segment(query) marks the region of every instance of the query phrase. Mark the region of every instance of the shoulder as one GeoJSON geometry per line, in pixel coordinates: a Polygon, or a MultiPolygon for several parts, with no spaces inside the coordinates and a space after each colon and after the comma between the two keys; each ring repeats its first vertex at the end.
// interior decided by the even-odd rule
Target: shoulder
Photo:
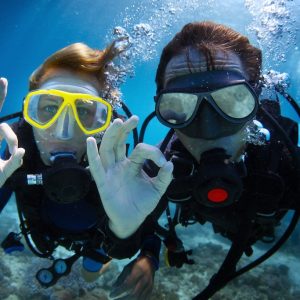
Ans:
{"type": "Polygon", "coordinates": [[[279,139],[279,135],[276,129],[273,124],[271,124],[270,120],[268,120],[263,112],[263,110],[267,111],[278,123],[286,133],[293,143],[295,145],[297,145],[298,141],[298,126],[297,122],[288,117],[282,116],[279,102],[274,100],[263,99],[262,101],[261,99],[261,104],[257,114],[257,119],[262,122],[265,127],[270,131],[273,137],[279,139]]]}

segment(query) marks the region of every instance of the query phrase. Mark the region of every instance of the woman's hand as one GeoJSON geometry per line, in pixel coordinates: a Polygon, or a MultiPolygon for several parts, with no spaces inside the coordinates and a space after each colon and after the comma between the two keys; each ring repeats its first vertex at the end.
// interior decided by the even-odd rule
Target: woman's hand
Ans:
{"type": "Polygon", "coordinates": [[[126,265],[113,286],[110,295],[110,299],[121,300],[146,300],[150,297],[153,287],[155,270],[149,257],[145,256],[142,256],[132,261],[127,265],[126,265]]]}
{"type": "Polygon", "coordinates": [[[90,136],[87,140],[87,152],[89,163],[91,173],[96,183],[105,211],[109,218],[109,228],[120,238],[126,238],[134,233],[146,218],[154,209],[167,188],[172,179],[172,174],[173,166],[171,162],[167,162],[160,150],[156,147],[145,144],[138,144],[129,157],[126,157],[126,140],[130,132],[137,126],[138,118],[134,116],[124,122],[119,119],[115,120],[105,133],[101,142],[99,153],[95,139],[90,136]],[[151,179],[142,169],[146,159],[151,159],[160,169],[158,175],[151,179]]]}
{"type": "Polygon", "coordinates": [[[2,105],[3,106],[7,93],[7,89],[8,83],[6,78],[0,78],[0,113],[2,109],[2,105]]]}
{"type": "MultiPolygon", "coordinates": [[[[24,155],[25,151],[23,148],[18,148],[18,141],[17,137],[13,131],[8,124],[2,123],[0,126],[0,145],[3,139],[6,140],[11,157],[7,160],[0,159],[0,187],[2,187],[6,180],[11,176],[14,171],[22,165],[22,159],[24,155]]],[[[7,92],[7,87],[8,83],[5,78],[0,78],[0,111],[1,111],[7,92]]]]}

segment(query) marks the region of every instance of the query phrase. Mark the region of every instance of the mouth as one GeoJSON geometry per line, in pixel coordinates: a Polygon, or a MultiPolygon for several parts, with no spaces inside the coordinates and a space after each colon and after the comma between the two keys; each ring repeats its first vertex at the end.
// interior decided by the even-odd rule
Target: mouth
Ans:
{"type": "Polygon", "coordinates": [[[76,151],[70,151],[72,152],[68,151],[55,151],[50,152],[50,154],[51,155],[49,159],[52,162],[50,163],[54,163],[54,161],[58,158],[67,158],[67,157],[72,159],[76,161],[77,160],[76,157],[76,151]]]}
{"type": "Polygon", "coordinates": [[[50,154],[52,156],[61,155],[66,154],[76,156],[76,151],[67,151],[59,149],[61,150],[57,151],[51,151],[50,154]]]}

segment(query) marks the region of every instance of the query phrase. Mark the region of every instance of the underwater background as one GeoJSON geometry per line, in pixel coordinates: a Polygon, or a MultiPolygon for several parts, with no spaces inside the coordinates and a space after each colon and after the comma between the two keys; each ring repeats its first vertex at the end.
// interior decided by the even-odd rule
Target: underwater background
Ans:
{"type": "MultiPolygon", "coordinates": [[[[281,80],[288,91],[299,103],[300,95],[300,17],[300,0],[291,1],[267,0],[229,0],[225,1],[209,0],[160,0],[117,0],[113,1],[95,0],[2,0],[0,8],[0,76],[7,78],[9,82],[7,98],[0,115],[2,116],[22,110],[22,100],[28,90],[28,78],[32,71],[40,65],[46,57],[61,48],[76,42],[83,42],[94,48],[103,48],[119,36],[126,36],[130,46],[127,52],[115,63],[120,75],[112,79],[122,92],[122,98],[133,114],[140,116],[140,123],[154,110],[155,74],[160,54],[164,46],[184,24],[194,21],[210,20],[227,25],[248,36],[251,42],[263,50],[264,74],[273,70],[273,80],[281,80]]],[[[35,272],[41,268],[50,265],[49,261],[34,257],[28,249],[23,252],[7,255],[0,249],[0,300],[33,299],[65,300],[70,299],[108,299],[108,292],[122,267],[130,261],[112,262],[107,272],[95,283],[85,283],[80,276],[80,261],[75,265],[71,274],[61,280],[52,288],[42,289],[35,280],[35,272]]],[[[197,224],[184,229],[179,227],[178,234],[185,242],[186,249],[193,249],[193,258],[197,264],[179,269],[170,269],[165,266],[162,250],[161,266],[155,277],[155,288],[151,299],[190,299],[205,288],[211,276],[217,271],[227,252],[230,243],[215,234],[209,224],[204,226],[197,224]]],[[[271,258],[260,266],[236,279],[215,295],[212,299],[300,299],[300,230],[299,225],[285,246],[271,258]]],[[[12,200],[0,215],[0,242],[12,230],[18,231],[18,224],[15,204],[12,200]]],[[[145,136],[145,142],[155,144],[162,140],[167,131],[154,119],[150,124],[145,136]]],[[[241,266],[262,254],[269,246],[258,242],[252,257],[242,259],[241,266]]],[[[283,115],[288,116],[300,123],[299,118],[290,106],[280,98],[283,115]]],[[[278,238],[288,224],[291,216],[286,216],[278,233],[278,238]]],[[[62,250],[56,256],[63,256],[67,254],[62,250]]]]}

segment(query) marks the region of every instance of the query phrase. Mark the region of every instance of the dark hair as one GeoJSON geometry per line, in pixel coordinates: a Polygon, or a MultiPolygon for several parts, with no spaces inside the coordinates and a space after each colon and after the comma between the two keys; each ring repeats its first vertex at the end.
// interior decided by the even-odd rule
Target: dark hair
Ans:
{"type": "Polygon", "coordinates": [[[209,21],[199,22],[189,23],[184,26],[181,31],[177,33],[171,41],[167,44],[162,53],[156,75],[157,93],[163,88],[165,71],[167,65],[171,59],[175,56],[186,52],[187,56],[187,61],[189,61],[187,49],[191,46],[198,50],[205,55],[207,62],[207,69],[214,69],[214,53],[217,51],[221,51],[225,52],[231,51],[237,54],[240,58],[244,68],[249,77],[250,83],[254,86],[259,82],[262,60],[261,50],[251,45],[247,37],[226,26],[209,21]]]}

